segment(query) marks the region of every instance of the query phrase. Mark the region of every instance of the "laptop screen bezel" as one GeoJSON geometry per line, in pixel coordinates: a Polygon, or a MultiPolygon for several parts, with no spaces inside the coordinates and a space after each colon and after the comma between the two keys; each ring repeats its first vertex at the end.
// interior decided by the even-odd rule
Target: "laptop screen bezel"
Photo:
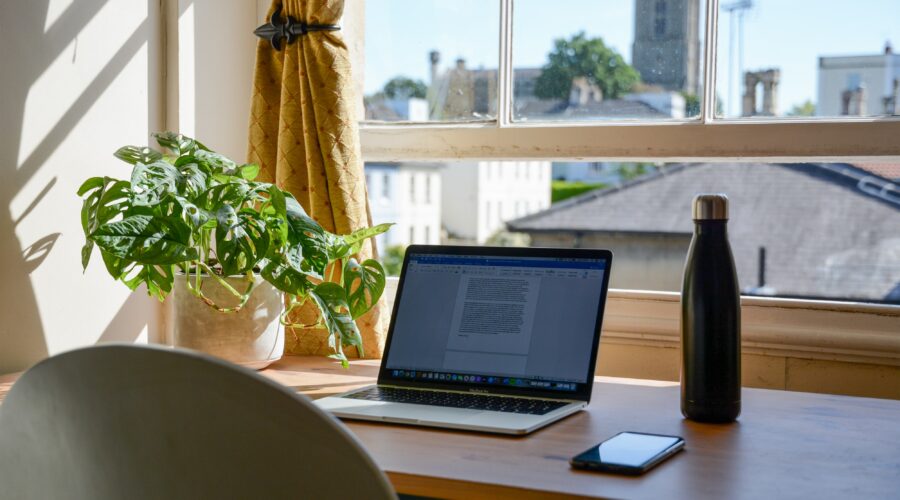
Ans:
{"type": "Polygon", "coordinates": [[[436,245],[411,245],[407,247],[393,306],[392,313],[378,377],[378,384],[402,387],[453,390],[466,392],[500,394],[564,400],[589,401],[592,392],[602,324],[608,291],[612,252],[604,249],[586,249],[527,247],[440,246],[436,245]],[[435,254],[467,256],[506,257],[534,257],[590,259],[604,261],[604,269],[591,349],[589,368],[586,382],[576,384],[575,391],[546,390],[493,384],[484,384],[398,378],[393,377],[387,367],[399,307],[402,301],[405,274],[411,255],[435,254]]]}

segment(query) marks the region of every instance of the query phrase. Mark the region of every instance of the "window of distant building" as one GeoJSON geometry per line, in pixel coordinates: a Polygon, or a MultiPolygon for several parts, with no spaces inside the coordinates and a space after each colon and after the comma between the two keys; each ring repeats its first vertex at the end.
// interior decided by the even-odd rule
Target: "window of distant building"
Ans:
{"type": "Polygon", "coordinates": [[[655,34],[659,37],[664,36],[666,31],[666,8],[667,6],[665,0],[657,0],[655,7],[655,13],[654,28],[655,34]]]}
{"type": "Polygon", "coordinates": [[[416,181],[415,174],[411,173],[409,176],[409,192],[410,202],[415,203],[416,201],[416,181]]]}
{"type": "Polygon", "coordinates": [[[382,197],[386,198],[390,198],[390,175],[385,172],[382,176],[381,189],[381,193],[382,197]]]}
{"type": "Polygon", "coordinates": [[[425,176],[425,204],[431,204],[431,192],[432,178],[432,174],[428,173],[425,176]]]}

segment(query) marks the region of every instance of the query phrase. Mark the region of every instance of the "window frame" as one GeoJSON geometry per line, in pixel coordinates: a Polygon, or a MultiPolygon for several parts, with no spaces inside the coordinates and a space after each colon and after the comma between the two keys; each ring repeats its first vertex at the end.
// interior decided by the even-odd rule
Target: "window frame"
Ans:
{"type": "MultiPolygon", "coordinates": [[[[451,161],[456,160],[501,161],[529,160],[710,162],[900,162],[900,117],[794,118],[717,118],[715,114],[716,58],[719,0],[705,0],[703,74],[703,94],[699,119],[656,121],[621,120],[596,122],[516,122],[512,120],[512,17],[514,0],[500,0],[500,46],[497,119],[487,122],[433,123],[360,123],[361,152],[365,161],[451,161]]],[[[803,358],[840,360],[852,362],[900,366],[900,306],[842,301],[804,300],[781,298],[742,297],[744,348],[751,353],[781,353],[803,358]]],[[[637,290],[611,290],[604,327],[605,341],[675,347],[680,343],[678,293],[637,290]]],[[[363,30],[343,34],[353,39],[349,45],[358,76],[363,72],[363,30]]],[[[363,26],[364,9],[352,9],[344,14],[349,26],[363,26]]],[[[390,288],[396,285],[396,278],[389,279],[390,288]]]]}
{"type": "MultiPolygon", "coordinates": [[[[728,118],[715,116],[716,73],[719,0],[704,0],[703,94],[699,119],[643,120],[616,120],[587,122],[539,121],[517,122],[512,119],[512,72],[513,0],[499,0],[500,14],[497,107],[497,120],[458,123],[440,122],[361,122],[360,129],[362,153],[366,161],[424,161],[470,159],[475,160],[534,160],[721,162],[727,161],[818,162],[900,161],[900,117],[792,118],[728,118]]],[[[361,54],[355,61],[363,62],[361,54]]]]}

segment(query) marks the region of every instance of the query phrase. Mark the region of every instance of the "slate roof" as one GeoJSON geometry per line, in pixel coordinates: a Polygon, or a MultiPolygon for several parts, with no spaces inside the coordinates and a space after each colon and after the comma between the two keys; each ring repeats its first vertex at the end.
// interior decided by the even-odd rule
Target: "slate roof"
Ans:
{"type": "Polygon", "coordinates": [[[871,174],[850,165],[838,164],[698,164],[669,166],[658,172],[619,187],[591,192],[554,205],[544,211],[506,223],[511,232],[560,232],[634,233],[664,235],[690,235],[693,229],[690,212],[690,202],[697,192],[724,192],[729,196],[731,207],[729,235],[742,286],[755,285],[759,246],[767,249],[767,285],[774,287],[779,295],[833,297],[886,300],[889,293],[900,284],[900,204],[860,188],[860,179],[871,174]]]}

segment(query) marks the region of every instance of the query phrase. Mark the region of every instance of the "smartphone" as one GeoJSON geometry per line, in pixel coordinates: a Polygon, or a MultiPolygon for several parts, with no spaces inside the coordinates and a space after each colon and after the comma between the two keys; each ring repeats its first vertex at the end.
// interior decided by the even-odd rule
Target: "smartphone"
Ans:
{"type": "Polygon", "coordinates": [[[597,471],[603,471],[634,475],[643,474],[667,458],[684,448],[684,441],[681,437],[633,432],[622,432],[570,459],[570,463],[573,468],[597,471]]]}

